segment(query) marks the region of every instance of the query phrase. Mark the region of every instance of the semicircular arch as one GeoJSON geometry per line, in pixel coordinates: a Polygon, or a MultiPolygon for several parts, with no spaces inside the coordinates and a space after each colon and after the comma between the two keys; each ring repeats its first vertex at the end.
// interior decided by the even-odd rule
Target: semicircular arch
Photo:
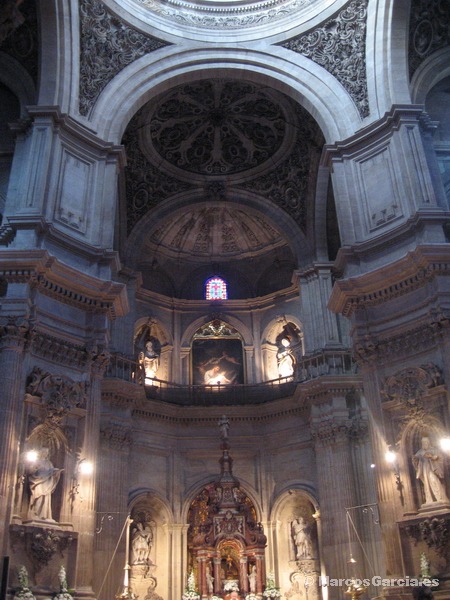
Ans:
{"type": "Polygon", "coordinates": [[[284,93],[303,106],[316,119],[328,143],[351,136],[360,126],[361,119],[354,103],[346,91],[330,73],[309,59],[280,47],[271,47],[271,53],[246,49],[223,48],[213,49],[182,49],[168,47],[162,52],[156,51],[139,59],[124,69],[107,85],[97,101],[90,118],[98,135],[115,143],[119,143],[126,126],[138,109],[151,99],[179,84],[214,77],[231,77],[267,85],[284,93]]]}

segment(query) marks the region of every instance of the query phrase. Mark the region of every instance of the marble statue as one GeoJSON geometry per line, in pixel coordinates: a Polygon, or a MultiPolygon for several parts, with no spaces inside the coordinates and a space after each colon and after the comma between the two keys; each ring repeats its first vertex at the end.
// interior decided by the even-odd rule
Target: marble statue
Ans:
{"type": "Polygon", "coordinates": [[[253,565],[248,576],[249,585],[249,589],[250,593],[255,593],[256,591],[256,580],[257,576],[256,571],[256,565],[253,565]]]}
{"type": "Polygon", "coordinates": [[[312,557],[312,544],[310,536],[308,530],[308,525],[303,517],[299,517],[293,521],[291,525],[293,538],[296,548],[296,559],[308,559],[312,557]]]}
{"type": "Polygon", "coordinates": [[[219,419],[218,424],[220,431],[220,436],[222,440],[227,440],[228,438],[229,422],[228,418],[224,415],[219,419]]]}
{"type": "Polygon", "coordinates": [[[149,561],[150,552],[153,544],[153,530],[147,522],[145,525],[141,522],[137,522],[132,532],[131,540],[132,558],[132,564],[147,564],[149,561]]]}
{"type": "Polygon", "coordinates": [[[291,350],[285,347],[284,347],[277,352],[277,360],[278,374],[280,378],[289,377],[293,375],[294,371],[294,359],[291,350]]]}
{"type": "Polygon", "coordinates": [[[211,569],[209,563],[206,568],[206,582],[207,586],[208,594],[212,595],[214,591],[214,578],[211,573],[211,569]]]}
{"type": "Polygon", "coordinates": [[[51,497],[59,481],[63,469],[55,468],[49,458],[49,448],[42,448],[39,452],[37,461],[30,467],[28,474],[28,479],[30,491],[29,514],[31,519],[36,518],[42,520],[52,520],[51,497]]]}
{"type": "Polygon", "coordinates": [[[160,362],[160,354],[156,350],[154,346],[154,341],[148,340],[145,345],[145,350],[139,353],[138,361],[144,371],[145,379],[154,379],[159,368],[160,362]]]}
{"type": "Polygon", "coordinates": [[[443,459],[442,455],[437,449],[433,447],[428,437],[422,437],[422,447],[417,451],[413,457],[413,462],[416,472],[416,478],[422,482],[425,496],[425,504],[429,504],[439,502],[448,502],[444,482],[444,476],[443,459]]]}

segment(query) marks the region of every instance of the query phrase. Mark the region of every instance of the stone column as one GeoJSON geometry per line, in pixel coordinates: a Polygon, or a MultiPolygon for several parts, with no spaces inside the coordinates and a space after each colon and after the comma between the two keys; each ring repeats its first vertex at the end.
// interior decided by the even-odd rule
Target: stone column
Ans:
{"type": "Polygon", "coordinates": [[[80,480],[80,495],[83,499],[83,503],[78,507],[79,517],[78,553],[75,586],[77,590],[77,596],[94,596],[93,588],[94,568],[93,554],[94,550],[94,538],[96,526],[96,502],[97,480],[101,475],[98,471],[99,437],[100,425],[101,381],[109,357],[105,354],[92,355],[91,366],[91,379],[85,421],[84,440],[81,454],[81,458],[91,462],[94,466],[94,476],[80,480]]]}
{"type": "MultiPolygon", "coordinates": [[[[358,570],[364,567],[357,544],[353,542],[354,536],[349,535],[349,528],[345,509],[357,505],[356,484],[353,471],[351,449],[349,435],[351,426],[344,397],[336,397],[323,404],[312,407],[312,433],[315,443],[319,497],[321,501],[322,540],[321,555],[326,574],[332,578],[345,578],[352,575],[361,577],[364,573],[359,574],[358,570]],[[351,555],[357,561],[353,573],[348,564],[351,555]]],[[[329,587],[329,599],[338,598],[340,589],[329,587]]]]}
{"type": "MultiPolygon", "coordinates": [[[[28,323],[25,319],[11,317],[3,321],[0,325],[0,375],[2,384],[2,399],[0,403],[0,522],[9,525],[14,504],[14,497],[17,481],[17,474],[19,458],[19,445],[24,395],[25,391],[22,371],[24,347],[29,327],[28,323]]],[[[8,532],[6,528],[1,528],[0,535],[0,555],[7,555],[8,532]]]]}
{"type": "MultiPolygon", "coordinates": [[[[111,569],[102,591],[102,597],[113,599],[123,581],[123,569],[125,562],[125,547],[126,543],[124,525],[128,512],[127,502],[128,492],[129,453],[131,442],[131,427],[117,420],[109,420],[102,425],[100,433],[102,446],[96,472],[104,475],[97,478],[97,528],[94,537],[94,544],[96,552],[96,570],[100,571],[103,578],[108,568],[118,542],[118,549],[111,569]],[[113,507],[114,513],[110,512],[113,507]]],[[[97,594],[103,581],[93,583],[97,594]]]]}
{"type": "MultiPolygon", "coordinates": [[[[319,349],[342,346],[338,325],[338,316],[334,314],[326,307],[331,293],[333,283],[331,269],[331,263],[316,263],[306,270],[296,272],[299,279],[302,319],[304,326],[304,333],[305,353],[307,354],[319,349]]],[[[343,341],[348,345],[347,340],[343,341]]]]}
{"type": "Polygon", "coordinates": [[[248,571],[247,567],[248,561],[246,556],[240,558],[240,589],[241,593],[248,593],[249,590],[247,572],[248,571]]]}
{"type": "Polygon", "coordinates": [[[220,569],[221,563],[220,558],[214,558],[214,593],[217,594],[221,593],[221,574],[220,569]]]}
{"type": "Polygon", "coordinates": [[[171,529],[171,573],[169,573],[169,590],[171,590],[171,595],[167,600],[179,600],[183,594],[187,578],[186,568],[187,566],[187,533],[189,526],[185,524],[172,524],[171,529]]]}

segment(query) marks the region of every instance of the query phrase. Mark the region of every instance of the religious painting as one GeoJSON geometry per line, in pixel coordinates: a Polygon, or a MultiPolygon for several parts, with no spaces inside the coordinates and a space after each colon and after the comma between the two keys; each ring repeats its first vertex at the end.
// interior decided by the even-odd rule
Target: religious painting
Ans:
{"type": "Polygon", "coordinates": [[[233,338],[219,339],[194,339],[192,346],[192,363],[193,383],[196,385],[219,385],[244,384],[243,361],[243,350],[241,340],[233,338]]]}

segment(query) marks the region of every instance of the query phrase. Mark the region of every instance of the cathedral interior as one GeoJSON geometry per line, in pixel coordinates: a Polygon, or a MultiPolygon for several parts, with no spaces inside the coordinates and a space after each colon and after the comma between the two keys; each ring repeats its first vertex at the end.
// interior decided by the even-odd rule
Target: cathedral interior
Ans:
{"type": "Polygon", "coordinates": [[[0,414],[0,600],[306,600],[450,598],[450,5],[444,0],[3,0],[0,10],[0,414]]]}

